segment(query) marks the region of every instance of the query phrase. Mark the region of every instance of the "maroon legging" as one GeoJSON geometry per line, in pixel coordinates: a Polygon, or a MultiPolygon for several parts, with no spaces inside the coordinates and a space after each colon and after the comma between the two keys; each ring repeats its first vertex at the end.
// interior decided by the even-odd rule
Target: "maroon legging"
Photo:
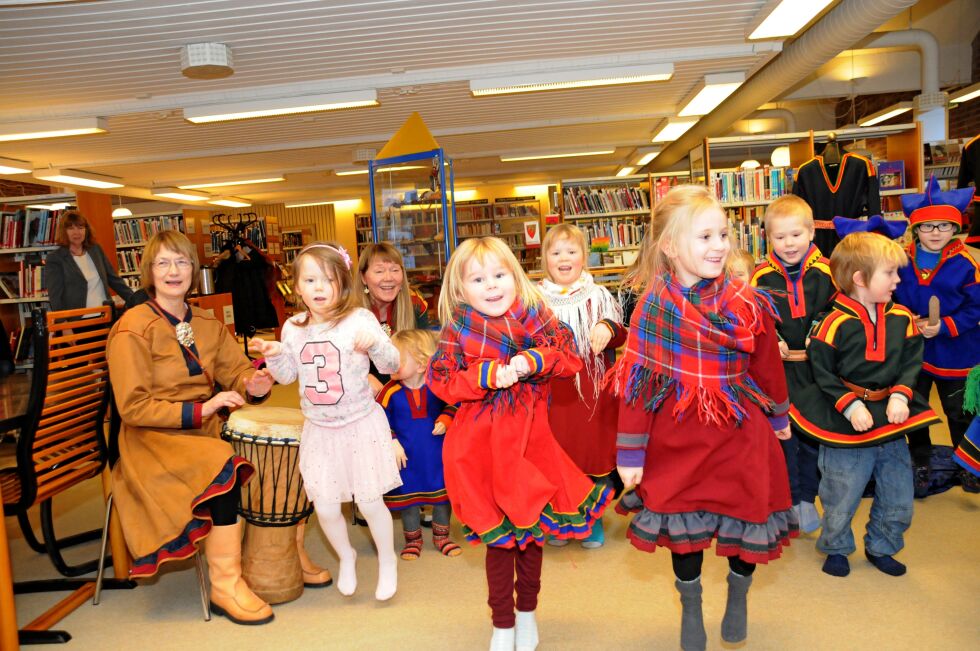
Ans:
{"type": "Polygon", "coordinates": [[[489,594],[488,603],[491,609],[493,626],[497,628],[512,628],[515,624],[515,601],[514,596],[516,584],[516,610],[524,612],[534,611],[537,605],[542,565],[542,546],[532,543],[523,550],[488,547],[486,557],[486,570],[489,594]]]}

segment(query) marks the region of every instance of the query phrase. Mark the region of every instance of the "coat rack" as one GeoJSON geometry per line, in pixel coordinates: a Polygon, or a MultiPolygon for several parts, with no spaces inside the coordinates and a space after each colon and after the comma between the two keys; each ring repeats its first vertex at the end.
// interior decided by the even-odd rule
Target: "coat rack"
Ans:
{"type": "Polygon", "coordinates": [[[242,244],[247,242],[260,249],[264,249],[268,247],[264,220],[263,222],[254,211],[234,214],[218,213],[211,217],[211,225],[219,228],[212,228],[212,246],[215,251],[221,250],[222,246],[230,242],[232,245],[242,244]]]}

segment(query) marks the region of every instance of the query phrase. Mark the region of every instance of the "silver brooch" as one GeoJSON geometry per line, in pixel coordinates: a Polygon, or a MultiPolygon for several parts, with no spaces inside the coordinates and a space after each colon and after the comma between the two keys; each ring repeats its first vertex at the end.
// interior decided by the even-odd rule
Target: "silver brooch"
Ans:
{"type": "Polygon", "coordinates": [[[179,343],[183,346],[188,348],[194,345],[194,334],[190,323],[186,322],[181,322],[176,325],[176,335],[179,343]]]}

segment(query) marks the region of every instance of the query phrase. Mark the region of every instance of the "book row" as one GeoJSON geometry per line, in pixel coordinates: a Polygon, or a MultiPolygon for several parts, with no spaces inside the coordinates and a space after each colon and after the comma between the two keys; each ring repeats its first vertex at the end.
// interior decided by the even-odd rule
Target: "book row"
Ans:
{"type": "Polygon", "coordinates": [[[770,201],[789,192],[791,188],[791,183],[787,176],[785,168],[764,166],[753,170],[747,170],[715,172],[711,174],[714,191],[719,200],[724,203],[742,203],[758,201],[770,201]]]}
{"type": "Polygon", "coordinates": [[[139,244],[144,243],[154,235],[161,231],[172,230],[184,231],[183,215],[160,216],[122,220],[114,222],[114,227],[116,243],[120,245],[129,244],[139,244]]]}
{"type": "Polygon", "coordinates": [[[57,226],[61,211],[29,209],[3,210],[0,214],[0,245],[4,248],[18,248],[49,245],[53,244],[57,233],[57,226]]]}
{"type": "Polygon", "coordinates": [[[564,202],[564,210],[566,215],[588,215],[627,211],[648,212],[650,208],[646,192],[638,187],[617,185],[613,186],[565,186],[562,190],[564,202]]]}

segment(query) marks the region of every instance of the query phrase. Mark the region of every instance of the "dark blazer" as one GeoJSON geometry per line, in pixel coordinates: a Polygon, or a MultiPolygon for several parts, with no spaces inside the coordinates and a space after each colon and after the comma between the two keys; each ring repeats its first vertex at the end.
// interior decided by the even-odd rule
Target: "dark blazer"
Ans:
{"type": "MultiPolygon", "coordinates": [[[[43,269],[43,284],[47,290],[51,310],[59,310],[76,309],[85,307],[88,292],[85,278],[73,257],[68,247],[60,247],[47,255],[43,269]]],[[[107,259],[105,254],[97,243],[87,250],[98,272],[107,295],[111,287],[124,301],[134,293],[117,274],[107,259]]]]}

